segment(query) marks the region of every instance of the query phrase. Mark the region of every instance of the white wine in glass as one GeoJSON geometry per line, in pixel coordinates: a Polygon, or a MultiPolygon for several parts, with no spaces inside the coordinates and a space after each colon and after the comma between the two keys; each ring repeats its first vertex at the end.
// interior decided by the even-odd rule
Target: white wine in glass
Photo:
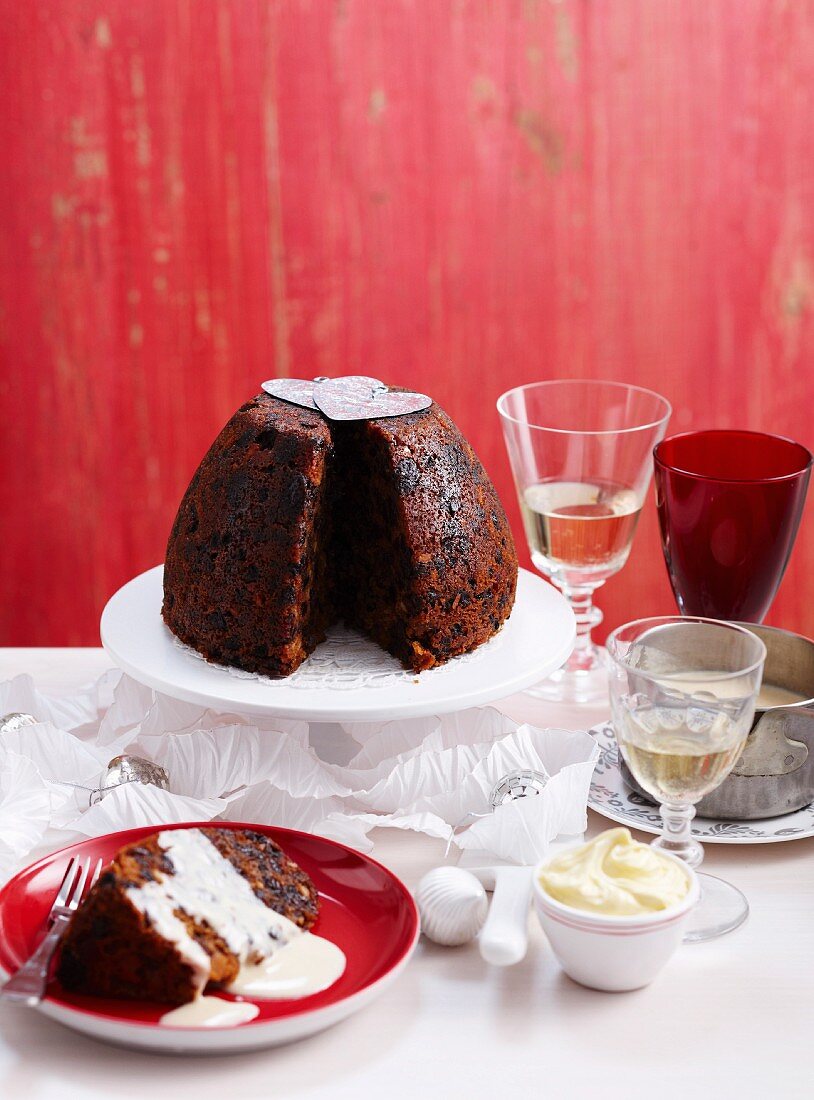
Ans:
{"type": "Polygon", "coordinates": [[[732,769],[743,751],[750,728],[727,715],[708,708],[699,701],[691,707],[646,704],[624,712],[615,730],[617,741],[630,770],[644,789],[661,803],[682,802],[694,804],[720,785],[732,769]]]}
{"type": "Polygon", "coordinates": [[[561,702],[589,703],[607,697],[607,670],[603,654],[591,641],[591,631],[603,618],[592,602],[595,590],[623,567],[628,557],[652,471],[652,449],[663,436],[671,410],[668,402],[656,393],[633,386],[612,382],[567,380],[535,383],[508,391],[497,401],[532,560],[536,568],[562,590],[574,612],[578,631],[573,653],[564,667],[529,692],[561,702]]]}
{"type": "Polygon", "coordinates": [[[634,489],[612,482],[580,482],[549,480],[530,485],[522,492],[520,504],[533,562],[540,571],[552,578],[590,575],[596,580],[604,580],[623,567],[628,557],[641,510],[641,503],[634,489]]]}
{"type": "MultiPolygon", "coordinates": [[[[611,706],[615,736],[624,761],[642,788],[660,803],[663,833],[653,844],[697,867],[703,859],[703,848],[690,832],[696,804],[726,779],[743,751],[751,728],[766,654],[765,644],[749,630],[736,624],[691,617],[664,617],[631,622],[613,631],[606,642],[611,664],[611,706]]],[[[719,879],[701,874],[701,897],[685,940],[694,941],[709,939],[737,928],[748,915],[748,903],[740,891],[719,879]]]]}

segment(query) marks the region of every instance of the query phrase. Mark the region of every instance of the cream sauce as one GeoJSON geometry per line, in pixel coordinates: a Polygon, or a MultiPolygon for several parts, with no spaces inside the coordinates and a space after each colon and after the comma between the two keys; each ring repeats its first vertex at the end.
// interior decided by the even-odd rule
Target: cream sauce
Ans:
{"type": "Polygon", "coordinates": [[[161,831],[158,841],[173,869],[173,874],[164,876],[160,881],[150,881],[128,890],[128,898],[135,907],[147,917],[160,935],[174,944],[181,955],[193,969],[196,987],[201,990],[209,979],[210,957],[189,934],[185,925],[174,913],[180,909],[200,922],[205,922],[218,933],[241,963],[250,957],[268,957],[303,932],[292,921],[268,908],[253,892],[248,882],[199,829],[161,831]]]}
{"type": "MultiPolygon", "coordinates": [[[[735,676],[728,678],[725,672],[703,671],[689,676],[665,676],[659,678],[662,684],[687,694],[707,692],[719,699],[723,699],[747,697],[753,689],[751,677],[735,676]]],[[[807,697],[803,694],[794,690],[764,681],[761,685],[755,706],[760,710],[780,706],[788,706],[806,701],[807,697]]]]}
{"type": "Polygon", "coordinates": [[[199,829],[184,829],[159,832],[158,841],[174,871],[158,881],[150,881],[128,890],[128,898],[163,938],[173,943],[184,960],[192,967],[198,994],[194,1000],[165,1014],[159,1022],[168,1027],[211,1027],[234,1026],[254,1018],[260,1010],[256,1005],[201,995],[210,975],[210,958],[175,913],[180,910],[209,925],[220,936],[240,962],[239,975],[228,991],[267,1000],[303,998],[331,986],[346,969],[345,955],[333,942],[305,932],[284,916],[268,908],[253,892],[248,882],[199,829]]]}
{"type": "Polygon", "coordinates": [[[229,1001],[215,996],[201,996],[162,1015],[159,1021],[161,1026],[175,1028],[233,1027],[255,1019],[260,1011],[257,1005],[241,1001],[229,1001]]]}
{"type": "Polygon", "coordinates": [[[808,697],[796,691],[770,683],[763,683],[758,694],[757,709],[765,709],[774,707],[794,705],[806,701],[808,697]]]}
{"type": "Polygon", "coordinates": [[[265,1000],[300,998],[314,994],[331,986],[344,972],[346,965],[345,955],[337,945],[328,940],[305,932],[270,957],[257,964],[243,964],[237,978],[229,987],[229,992],[238,993],[265,1000]]]}
{"type": "Polygon", "coordinates": [[[689,695],[702,694],[722,700],[729,699],[746,699],[755,692],[755,675],[732,674],[725,671],[700,670],[691,674],[666,674],[655,677],[661,687],[689,695]]]}

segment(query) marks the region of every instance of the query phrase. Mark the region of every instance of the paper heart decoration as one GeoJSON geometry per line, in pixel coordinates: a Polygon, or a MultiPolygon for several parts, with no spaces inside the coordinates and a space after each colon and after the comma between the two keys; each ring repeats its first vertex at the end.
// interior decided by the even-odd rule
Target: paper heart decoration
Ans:
{"type": "Polygon", "coordinates": [[[432,403],[432,399],[422,394],[407,392],[391,392],[385,384],[377,379],[364,376],[347,376],[336,379],[327,379],[315,383],[313,393],[317,407],[331,420],[342,421],[398,416],[428,408],[432,403]]]}
{"type": "Polygon", "coordinates": [[[337,379],[319,378],[312,382],[296,379],[278,379],[267,381],[261,386],[265,391],[284,400],[321,411],[328,418],[335,421],[348,421],[398,416],[430,408],[433,399],[425,395],[413,392],[394,392],[378,379],[366,376],[346,376],[337,379]]]}
{"type": "Polygon", "coordinates": [[[261,388],[271,395],[292,403],[313,409],[317,408],[313,398],[314,381],[286,378],[269,380],[263,383],[261,388]]]}

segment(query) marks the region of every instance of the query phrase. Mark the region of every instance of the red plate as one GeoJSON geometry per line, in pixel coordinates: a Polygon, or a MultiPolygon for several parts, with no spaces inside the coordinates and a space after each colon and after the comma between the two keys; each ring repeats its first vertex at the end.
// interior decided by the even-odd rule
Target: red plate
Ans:
{"type": "Polygon", "coordinates": [[[407,888],[389,870],[361,853],[333,841],[298,831],[250,824],[211,822],[147,827],[90,839],[45,857],[13,877],[0,892],[0,968],[12,974],[35,949],[43,933],[46,918],[71,855],[109,862],[120,848],[159,830],[194,827],[249,828],[273,838],[312,878],[320,894],[320,915],[312,931],[335,942],[347,956],[347,967],[341,978],[327,990],[299,1000],[256,1002],[261,1009],[258,1018],[234,1028],[162,1028],[157,1021],[169,1006],[146,1003],[72,995],[53,980],[40,1009],[44,1014],[93,1037],[140,1048],[186,1052],[219,1052],[255,1049],[305,1037],[336,1022],[368,1003],[390,983],[406,964],[415,947],[419,932],[417,909],[407,888]]]}

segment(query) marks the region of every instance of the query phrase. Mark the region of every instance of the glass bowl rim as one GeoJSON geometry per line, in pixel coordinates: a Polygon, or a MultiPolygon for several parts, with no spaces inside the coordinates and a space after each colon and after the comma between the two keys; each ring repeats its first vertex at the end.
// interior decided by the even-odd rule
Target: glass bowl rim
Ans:
{"type": "Polygon", "coordinates": [[[667,422],[672,414],[672,404],[661,394],[654,390],[628,383],[602,379],[577,378],[551,379],[528,383],[513,387],[501,394],[496,403],[498,414],[507,422],[536,430],[567,435],[619,435],[648,430],[652,430],[667,422]],[[598,429],[567,429],[554,427],[513,416],[503,407],[505,400],[511,395],[522,391],[552,386],[568,386],[573,384],[598,386],[637,392],[654,397],[663,403],[665,410],[664,414],[654,420],[624,428],[598,429]]]}
{"type": "Polygon", "coordinates": [[[653,457],[656,468],[700,481],[736,485],[761,485],[793,480],[802,476],[809,472],[814,462],[814,456],[805,445],[789,437],[750,429],[711,428],[700,429],[679,433],[661,440],[654,446],[653,457]],[[787,474],[761,478],[725,477],[700,473],[666,461],[658,454],[665,444],[699,435],[738,436],[747,436],[778,441],[791,445],[808,455],[808,461],[798,469],[787,474]]]}
{"type": "Polygon", "coordinates": [[[746,627],[734,622],[698,616],[654,616],[632,620],[617,627],[606,638],[606,648],[609,657],[618,668],[631,671],[653,683],[663,682],[664,676],[643,670],[635,669],[614,654],[609,644],[613,641],[618,641],[618,636],[624,629],[650,623],[654,627],[671,624],[678,625],[682,624],[711,625],[724,628],[743,635],[756,642],[762,651],[762,656],[748,665],[731,672],[722,673],[709,680],[710,685],[748,675],[764,665],[768,651],[764,642],[746,627]]]}

